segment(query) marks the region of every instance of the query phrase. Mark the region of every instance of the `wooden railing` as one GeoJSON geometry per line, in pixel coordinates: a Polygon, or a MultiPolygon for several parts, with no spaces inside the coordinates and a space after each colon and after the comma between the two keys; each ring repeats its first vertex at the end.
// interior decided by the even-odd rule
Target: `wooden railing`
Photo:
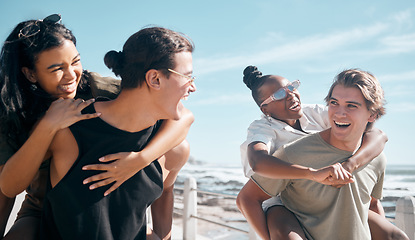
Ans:
{"type": "MultiPolygon", "coordinates": [[[[192,240],[197,239],[197,221],[203,221],[207,222],[236,231],[238,231],[248,235],[250,240],[258,239],[256,234],[250,227],[249,231],[241,229],[225,224],[217,222],[198,216],[197,211],[197,193],[201,193],[206,194],[229,198],[237,198],[232,195],[222,194],[198,190],[196,180],[190,177],[185,180],[183,191],[183,209],[182,213],[176,212],[174,213],[182,215],[183,221],[183,240],[192,240]]],[[[405,232],[411,240],[415,240],[415,198],[411,196],[407,196],[405,197],[401,197],[396,203],[396,212],[394,222],[394,224],[405,232]]]]}
{"type": "Polygon", "coordinates": [[[225,194],[216,193],[207,191],[198,190],[196,180],[190,177],[185,180],[183,191],[183,209],[182,213],[183,223],[183,240],[192,240],[197,239],[197,221],[202,221],[217,225],[231,230],[241,232],[248,235],[250,240],[254,240],[257,239],[255,232],[250,228],[249,231],[235,227],[222,223],[214,221],[198,216],[197,211],[197,193],[201,193],[207,195],[212,195],[220,197],[231,198],[236,199],[236,196],[225,194]]]}

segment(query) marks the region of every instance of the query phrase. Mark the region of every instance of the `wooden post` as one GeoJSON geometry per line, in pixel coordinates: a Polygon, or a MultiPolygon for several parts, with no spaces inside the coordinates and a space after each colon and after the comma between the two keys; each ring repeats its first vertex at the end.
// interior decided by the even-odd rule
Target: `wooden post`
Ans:
{"type": "Polygon", "coordinates": [[[411,240],[415,240],[415,198],[411,196],[406,196],[398,199],[396,203],[396,211],[395,222],[396,226],[405,232],[411,240]]]}
{"type": "Polygon", "coordinates": [[[196,180],[192,177],[190,177],[185,180],[184,187],[184,204],[183,209],[184,207],[183,216],[183,240],[192,240],[196,239],[197,229],[197,219],[191,216],[197,216],[197,185],[196,180]]]}

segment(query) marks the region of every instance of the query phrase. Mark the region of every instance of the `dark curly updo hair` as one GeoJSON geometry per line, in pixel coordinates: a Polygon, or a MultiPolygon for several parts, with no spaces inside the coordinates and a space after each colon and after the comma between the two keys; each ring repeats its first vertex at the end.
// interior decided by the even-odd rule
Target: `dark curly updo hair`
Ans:
{"type": "Polygon", "coordinates": [[[260,103],[261,93],[259,89],[266,81],[269,76],[270,75],[267,75],[263,76],[256,66],[247,66],[243,72],[244,76],[243,77],[243,81],[250,90],[251,90],[252,96],[259,107],[260,103]]]}
{"type": "Polygon", "coordinates": [[[186,35],[161,27],[149,27],[141,30],[131,36],[124,45],[122,51],[111,51],[106,54],[104,58],[104,61],[107,67],[111,69],[116,76],[120,76],[122,80],[121,85],[122,88],[134,88],[141,85],[145,80],[145,75],[149,69],[163,70],[163,73],[169,76],[170,72],[166,69],[175,67],[174,57],[176,53],[185,52],[193,52],[194,48],[193,42],[186,35]]]}

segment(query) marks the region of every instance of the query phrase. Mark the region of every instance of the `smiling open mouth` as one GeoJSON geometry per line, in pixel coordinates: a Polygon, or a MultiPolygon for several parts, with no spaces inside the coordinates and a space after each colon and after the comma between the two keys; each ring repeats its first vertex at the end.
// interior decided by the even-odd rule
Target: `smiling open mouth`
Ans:
{"type": "Polygon", "coordinates": [[[59,88],[61,90],[65,92],[71,92],[75,91],[77,86],[77,82],[75,80],[73,83],[64,85],[60,85],[59,88]]]}
{"type": "Polygon", "coordinates": [[[294,104],[290,107],[288,108],[291,110],[295,110],[296,109],[300,106],[298,102],[294,102],[294,104]]]}
{"type": "Polygon", "coordinates": [[[337,125],[336,126],[341,128],[345,128],[351,125],[350,123],[340,122],[335,121],[333,122],[337,125]]]}

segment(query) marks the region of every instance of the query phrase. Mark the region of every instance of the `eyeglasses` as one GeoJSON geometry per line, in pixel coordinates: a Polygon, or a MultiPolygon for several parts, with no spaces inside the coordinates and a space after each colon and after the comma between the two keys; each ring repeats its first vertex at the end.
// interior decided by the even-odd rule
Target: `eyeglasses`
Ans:
{"type": "Polygon", "coordinates": [[[273,101],[277,101],[283,99],[287,96],[287,90],[291,92],[292,92],[297,89],[300,85],[300,81],[298,80],[296,80],[291,83],[282,88],[281,88],[274,93],[268,98],[261,103],[260,106],[261,107],[264,105],[268,104],[273,101]]]}
{"type": "Polygon", "coordinates": [[[191,84],[195,81],[195,77],[193,76],[190,77],[180,73],[171,69],[166,69],[169,71],[183,77],[187,78],[189,81],[187,82],[191,84]]]}
{"type": "Polygon", "coordinates": [[[33,36],[40,32],[40,28],[39,23],[42,22],[49,24],[55,24],[61,21],[61,15],[59,14],[53,14],[49,16],[48,16],[42,20],[38,20],[22,28],[19,32],[18,37],[19,39],[24,38],[28,38],[33,36]]]}

